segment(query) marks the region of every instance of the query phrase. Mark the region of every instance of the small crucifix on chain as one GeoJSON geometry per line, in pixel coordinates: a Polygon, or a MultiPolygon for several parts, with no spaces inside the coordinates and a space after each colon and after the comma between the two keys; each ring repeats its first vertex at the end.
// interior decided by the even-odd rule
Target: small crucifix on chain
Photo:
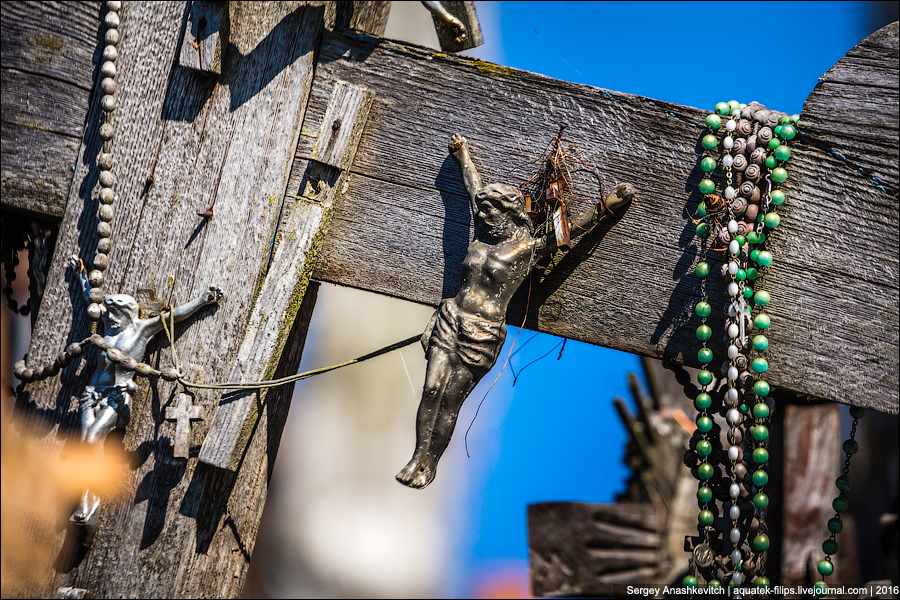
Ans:
{"type": "MultiPolygon", "coordinates": [[[[133,377],[151,339],[164,329],[163,318],[170,318],[175,323],[185,320],[205,306],[218,303],[223,293],[218,287],[212,286],[191,301],[156,316],[145,319],[140,318],[138,302],[131,296],[123,294],[111,294],[104,297],[100,310],[100,321],[103,327],[103,340],[110,348],[100,353],[98,364],[79,401],[81,440],[101,454],[107,436],[115,429],[124,429],[131,420],[131,396],[137,389],[133,377]]],[[[71,519],[73,524],[95,527],[100,498],[87,489],[71,519]]],[[[85,300],[89,301],[90,286],[81,260],[75,255],[68,259],[68,265],[80,281],[85,300]]]]}
{"type": "Polygon", "coordinates": [[[189,394],[179,393],[176,404],[166,408],[166,420],[176,422],[176,428],[173,457],[187,459],[189,455],[189,446],[190,420],[203,420],[203,407],[199,405],[192,405],[192,398],[189,394]]]}

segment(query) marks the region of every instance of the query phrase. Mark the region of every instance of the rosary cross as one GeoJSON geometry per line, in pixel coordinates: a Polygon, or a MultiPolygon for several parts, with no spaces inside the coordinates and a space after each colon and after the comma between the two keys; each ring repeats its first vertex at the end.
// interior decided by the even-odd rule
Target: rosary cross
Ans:
{"type": "Polygon", "coordinates": [[[193,405],[191,395],[183,393],[178,395],[176,406],[170,406],[166,408],[166,420],[172,421],[176,421],[176,427],[174,451],[173,455],[177,458],[188,458],[188,449],[190,426],[190,421],[203,419],[203,407],[199,405],[193,405]]]}

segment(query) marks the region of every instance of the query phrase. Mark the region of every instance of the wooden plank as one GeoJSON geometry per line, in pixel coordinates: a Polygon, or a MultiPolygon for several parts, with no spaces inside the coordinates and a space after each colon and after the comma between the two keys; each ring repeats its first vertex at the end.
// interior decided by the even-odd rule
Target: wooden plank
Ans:
{"type": "Polygon", "coordinates": [[[823,151],[829,159],[826,169],[842,173],[841,177],[827,177],[818,190],[840,200],[852,201],[853,197],[845,198],[843,188],[853,183],[875,187],[896,200],[898,185],[898,149],[896,141],[900,130],[900,109],[897,105],[900,56],[898,52],[898,21],[872,34],[851,50],[825,74],[805,103],[803,111],[803,129],[808,143],[823,151]]]}
{"type": "Polygon", "coordinates": [[[387,0],[365,0],[363,1],[351,1],[329,2],[326,17],[326,23],[335,30],[353,30],[368,35],[380,37],[384,35],[391,6],[391,2],[387,0]]]}
{"type": "MultiPolygon", "coordinates": [[[[290,306],[252,325],[248,317],[277,302],[268,279],[277,240],[293,234],[283,229],[294,206],[293,198],[283,206],[290,165],[297,142],[311,82],[315,50],[323,28],[324,7],[319,3],[230,3],[231,37],[219,82],[174,64],[186,15],[186,3],[122,3],[119,49],[116,136],[112,144],[117,179],[113,243],[104,291],[134,294],[139,289],[151,289],[164,304],[181,302],[212,283],[226,291],[217,309],[209,308],[176,332],[176,342],[187,380],[224,381],[238,368],[248,379],[296,372],[315,293],[298,293],[297,281],[278,282],[291,292],[290,306]],[[235,368],[243,344],[266,336],[270,355],[255,355],[235,368]],[[212,207],[212,218],[199,218],[197,212],[212,207]]],[[[123,499],[101,505],[101,528],[88,552],[61,552],[57,566],[41,595],[66,586],[89,590],[93,597],[235,597],[240,593],[266,495],[267,482],[287,412],[290,390],[281,389],[257,396],[259,417],[237,473],[201,465],[197,456],[211,419],[191,425],[187,463],[173,458],[172,426],[163,420],[179,389],[167,382],[138,380],[132,418],[122,442],[135,463],[123,466],[123,499]]],[[[75,252],[90,260],[95,247],[99,94],[90,110],[87,129],[30,351],[29,361],[46,362],[69,342],[84,338],[89,328],[75,286],[65,280],[64,257],[75,252]]],[[[90,375],[90,364],[77,363],[62,372],[60,377],[28,386],[18,401],[24,415],[47,432],[47,452],[59,452],[63,434],[77,431],[77,397],[90,375]]],[[[152,342],[146,361],[164,367],[172,361],[167,341],[152,342]]],[[[198,390],[193,401],[210,416],[224,397],[219,393],[198,390]]]]}
{"type": "Polygon", "coordinates": [[[0,185],[1,205],[4,212],[8,210],[51,219],[61,219],[73,173],[72,167],[77,156],[81,138],[31,127],[32,122],[12,123],[4,121],[0,126],[2,161],[2,181],[0,185]]]}
{"type": "MultiPolygon", "coordinates": [[[[365,89],[339,82],[333,86],[327,119],[321,126],[314,160],[309,161],[301,186],[301,194],[288,194],[283,210],[286,216],[271,262],[266,269],[266,277],[251,315],[247,335],[236,356],[236,362],[228,381],[256,381],[272,378],[267,364],[280,354],[285,339],[278,336],[287,332],[308,283],[345,177],[345,169],[352,161],[372,101],[365,89]]],[[[226,396],[217,409],[200,453],[200,461],[222,469],[235,470],[240,466],[247,443],[259,417],[258,401],[254,393],[226,396]]]]}
{"type": "Polygon", "coordinates": [[[529,552],[532,592],[535,596],[617,596],[624,592],[625,584],[640,585],[656,581],[652,578],[659,575],[659,561],[662,555],[664,517],[650,503],[625,505],[552,502],[528,505],[529,552]],[[624,521],[641,524],[639,528],[628,525],[617,525],[624,521]]]}
{"type": "Polygon", "coordinates": [[[179,64],[185,67],[220,76],[223,57],[228,44],[230,24],[228,3],[222,0],[192,0],[179,55],[179,64]]]}
{"type": "Polygon", "coordinates": [[[2,152],[0,156],[0,202],[4,210],[15,210],[58,219],[62,216],[88,108],[93,72],[99,54],[97,32],[101,2],[5,2],[0,5],[0,78],[2,90],[2,152]]]}
{"type": "Polygon", "coordinates": [[[91,74],[94,52],[98,50],[99,40],[97,36],[102,3],[97,1],[56,2],[45,1],[41,2],[7,2],[0,9],[0,17],[3,26],[0,41],[3,67],[27,73],[32,73],[65,82],[89,92],[92,85],[91,74]]]}
{"type": "MultiPolygon", "coordinates": [[[[781,503],[782,525],[779,583],[787,587],[806,585],[810,578],[818,578],[814,567],[824,556],[821,545],[828,534],[825,524],[835,513],[830,503],[836,495],[835,479],[840,474],[839,451],[841,440],[841,421],[839,409],[834,405],[802,406],[786,405],[784,417],[783,468],[781,503]]],[[[833,581],[844,581],[839,574],[833,581]]]]}
{"type": "MultiPolygon", "coordinates": [[[[617,222],[606,223],[586,237],[533,288],[526,327],[634,353],[698,366],[694,333],[699,322],[691,310],[701,293],[692,266],[698,259],[693,227],[685,215],[699,203],[699,143],[706,111],[560,81],[475,60],[436,54],[423,48],[347,35],[327,34],[316,77],[368,85],[378,97],[348,183],[348,200],[338,209],[315,277],[431,305],[457,292],[460,265],[473,229],[459,175],[445,148],[451,132],[468,136],[484,181],[513,181],[528,170],[522,153],[538,157],[561,124],[567,124],[564,143],[601,171],[608,185],[625,180],[637,186],[640,196],[617,222]]],[[[772,297],[768,380],[776,387],[898,414],[898,258],[894,250],[898,217],[897,189],[884,174],[884,186],[841,166],[811,133],[796,138],[780,228],[770,237],[769,248],[777,259],[762,281],[772,297]]],[[[297,157],[308,157],[328,100],[325,93],[313,93],[297,157]]],[[[853,108],[853,96],[845,90],[850,112],[897,114],[897,85],[890,94],[875,95],[880,110],[853,108]]],[[[872,131],[887,152],[884,159],[897,172],[897,140],[888,126],[872,131]]],[[[522,322],[527,285],[509,312],[509,323],[522,322]]],[[[881,47],[897,48],[896,27],[881,47]]],[[[714,339],[713,352],[724,357],[722,340],[714,339]]],[[[724,285],[719,287],[714,303],[724,303],[724,285]]],[[[585,186],[583,195],[594,199],[597,191],[585,186]]],[[[835,125],[830,131],[841,137],[843,130],[835,125]]]]}

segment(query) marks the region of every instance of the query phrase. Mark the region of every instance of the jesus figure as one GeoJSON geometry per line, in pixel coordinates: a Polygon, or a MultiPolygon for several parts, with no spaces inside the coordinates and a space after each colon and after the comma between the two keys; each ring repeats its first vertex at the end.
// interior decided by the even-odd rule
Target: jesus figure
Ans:
{"type": "MultiPolygon", "coordinates": [[[[410,462],[396,477],[402,484],[415,488],[424,488],[434,479],[438,461],[448,446],[461,406],[474,387],[495,364],[505,340],[507,310],[512,297],[531,272],[534,265],[557,248],[556,233],[537,234],[525,209],[522,192],[510,185],[495,183],[482,186],[479,175],[471,159],[466,138],[453,134],[448,148],[459,167],[474,213],[475,237],[469,246],[463,263],[461,288],[455,297],[444,299],[432,317],[422,337],[427,359],[426,379],[416,419],[416,449],[410,462]]],[[[569,227],[573,238],[589,231],[604,217],[633,200],[636,190],[629,184],[619,184],[607,198],[575,217],[569,227]]]]}

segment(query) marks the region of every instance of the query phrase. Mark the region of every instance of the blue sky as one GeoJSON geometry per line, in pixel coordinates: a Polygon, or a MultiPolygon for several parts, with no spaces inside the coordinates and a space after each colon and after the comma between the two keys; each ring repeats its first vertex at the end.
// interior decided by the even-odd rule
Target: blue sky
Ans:
{"type": "MultiPolygon", "coordinates": [[[[786,113],[798,113],[821,75],[870,32],[867,28],[868,2],[672,3],[658,2],[503,2],[492,5],[476,4],[488,38],[485,47],[471,54],[505,65],[579,83],[711,110],[719,100],[757,101],[786,113]]],[[[637,356],[569,341],[560,361],[555,351],[523,373],[514,389],[509,366],[489,395],[470,434],[469,443],[492,436],[494,462],[472,470],[460,537],[466,582],[456,593],[475,594],[477,580],[496,568],[507,567],[524,574],[527,567],[526,504],[551,500],[609,502],[623,489],[627,471],[621,463],[626,435],[611,405],[614,396],[628,396],[626,373],[641,370],[637,356]],[[560,382],[566,382],[567,393],[559,394],[560,382]]],[[[510,360],[515,370],[553,348],[561,340],[540,334],[510,360]]],[[[486,389],[497,375],[495,371],[475,390],[464,409],[454,441],[461,437],[486,389]]],[[[511,327],[501,361],[507,354],[517,329],[511,327]]],[[[523,331],[516,346],[530,339],[533,332],[523,331]]]]}

